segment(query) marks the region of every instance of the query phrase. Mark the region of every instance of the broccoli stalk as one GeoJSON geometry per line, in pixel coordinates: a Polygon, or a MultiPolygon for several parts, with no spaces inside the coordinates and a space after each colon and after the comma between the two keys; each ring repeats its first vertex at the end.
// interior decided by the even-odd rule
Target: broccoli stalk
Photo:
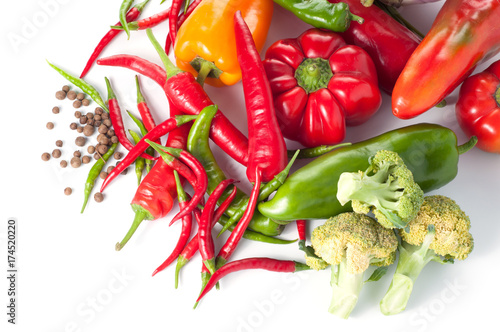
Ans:
{"type": "Polygon", "coordinates": [[[414,282],[420,274],[424,267],[431,261],[436,261],[442,263],[451,263],[451,260],[443,259],[429,248],[435,237],[435,227],[430,224],[427,234],[424,239],[422,245],[416,246],[405,243],[400,244],[398,248],[399,252],[399,259],[393,279],[386,294],[380,303],[380,308],[383,314],[388,315],[397,314],[405,309],[413,289],[414,282]]]}
{"type": "Polygon", "coordinates": [[[354,274],[347,272],[346,259],[343,258],[339,265],[331,266],[331,277],[332,297],[329,309],[329,312],[342,318],[347,319],[356,305],[362,288],[364,284],[363,275],[364,277],[364,272],[354,274]]]}
{"type": "Polygon", "coordinates": [[[348,172],[342,173],[339,179],[338,186],[337,198],[342,205],[352,200],[352,207],[355,212],[367,214],[372,210],[380,224],[387,228],[404,228],[416,215],[423,201],[424,193],[415,181],[411,172],[397,153],[385,150],[379,150],[370,160],[370,165],[367,170],[352,173],[348,172]]]}
{"type": "Polygon", "coordinates": [[[473,248],[473,238],[469,232],[470,224],[469,218],[454,201],[443,195],[426,196],[417,216],[406,226],[409,231],[399,230],[401,241],[398,247],[399,257],[394,277],[386,294],[380,303],[380,308],[383,314],[388,315],[397,314],[405,309],[413,289],[414,283],[425,266],[432,260],[442,264],[453,263],[454,259],[462,260],[468,257],[473,248]]]}

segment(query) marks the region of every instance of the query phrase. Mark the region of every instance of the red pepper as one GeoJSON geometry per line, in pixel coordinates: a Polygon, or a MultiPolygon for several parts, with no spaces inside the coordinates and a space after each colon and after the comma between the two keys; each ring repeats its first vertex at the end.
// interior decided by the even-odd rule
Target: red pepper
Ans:
{"type": "Polygon", "coordinates": [[[333,3],[343,2],[348,4],[351,11],[365,19],[363,24],[352,22],[349,28],[341,34],[345,41],[349,44],[358,46],[362,48],[369,54],[375,65],[377,72],[380,88],[390,95],[400,74],[409,58],[420,42],[420,37],[416,35],[394,19],[388,14],[378,7],[374,5],[366,7],[362,4],[360,0],[327,0],[333,3]]]}
{"type": "Polygon", "coordinates": [[[227,187],[236,181],[232,179],[226,179],[218,184],[208,199],[206,204],[203,210],[199,224],[198,237],[200,253],[203,259],[203,263],[211,274],[215,271],[215,265],[214,244],[212,234],[212,229],[215,224],[214,219],[214,213],[217,202],[221,197],[227,187]]]}
{"type": "Polygon", "coordinates": [[[234,14],[234,28],[236,39],[237,58],[241,69],[247,116],[249,139],[249,157],[246,174],[250,182],[255,182],[256,167],[261,172],[262,182],[268,182],[286,167],[288,161],[287,156],[287,149],[274,112],[272,93],[268,80],[252,35],[239,10],[234,14]]]}
{"type": "MultiPolygon", "coordinates": [[[[121,30],[114,29],[110,29],[106,35],[102,38],[94,50],[80,76],[81,79],[86,75],[95,61],[106,46],[119,34],[121,30]]],[[[150,0],[145,0],[144,2],[140,3],[133,7],[127,12],[126,17],[126,21],[129,22],[133,21],[138,18],[138,17],[143,10],[146,5],[150,0]]],[[[123,28],[120,22],[115,25],[123,28]]]]}
{"type": "MultiPolygon", "coordinates": [[[[177,28],[176,26],[177,30],[191,14],[194,10],[199,5],[202,0],[194,0],[189,6],[187,11],[179,16],[177,23],[177,28]]],[[[171,37],[170,32],[167,36],[165,47],[165,52],[168,54],[173,41],[171,37]]]]}
{"type": "Polygon", "coordinates": [[[497,54],[500,49],[500,0],[447,0],[439,12],[430,30],[409,59],[395,86],[392,97],[392,107],[394,115],[402,119],[409,119],[423,113],[439,103],[472,73],[477,64],[497,54]]]}
{"type": "Polygon", "coordinates": [[[369,55],[359,47],[346,44],[340,35],[336,33],[317,29],[310,29],[297,38],[277,41],[267,50],[264,64],[275,99],[274,103],[281,129],[286,138],[298,141],[306,147],[335,144],[343,140],[345,135],[345,125],[358,125],[369,119],[380,107],[382,100],[378,87],[376,69],[369,55]]]}
{"type": "Polygon", "coordinates": [[[481,73],[471,76],[464,81],[460,89],[458,100],[456,104],[456,116],[461,127],[469,137],[476,136],[478,139],[477,147],[487,152],[500,153],[500,60],[498,60],[481,73]]]}
{"type": "Polygon", "coordinates": [[[96,62],[98,65],[111,66],[117,66],[126,68],[130,69],[151,79],[161,86],[162,86],[166,80],[166,75],[165,70],[161,67],[140,57],[126,54],[120,54],[112,56],[98,59],[96,62]]]}
{"type": "Polygon", "coordinates": [[[145,127],[147,131],[151,131],[156,125],[155,121],[141,91],[139,80],[138,76],[136,74],[135,79],[136,77],[137,97],[137,106],[143,122],[145,127]]]}
{"type": "MultiPolygon", "coordinates": [[[[108,98],[107,102],[109,110],[109,114],[112,125],[116,135],[120,143],[128,150],[133,150],[134,146],[127,137],[118,101],[111,87],[109,80],[105,77],[107,88],[108,94],[108,98]]],[[[155,160],[155,158],[145,153],[143,153],[139,156],[150,160],[155,160]]]]}
{"type": "Polygon", "coordinates": [[[311,269],[305,264],[293,261],[286,261],[268,258],[256,258],[248,258],[231,262],[222,267],[213,274],[207,284],[198,298],[196,302],[198,302],[216,285],[219,280],[230,273],[231,273],[243,270],[256,269],[262,269],[275,272],[286,272],[290,273],[311,269]]]}

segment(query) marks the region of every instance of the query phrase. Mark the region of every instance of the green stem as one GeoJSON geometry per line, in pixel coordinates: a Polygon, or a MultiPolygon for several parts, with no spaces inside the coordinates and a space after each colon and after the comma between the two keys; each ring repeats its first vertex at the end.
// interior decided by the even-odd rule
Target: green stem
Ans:
{"type": "Polygon", "coordinates": [[[307,148],[299,150],[293,151],[295,150],[289,150],[287,151],[288,155],[288,157],[292,157],[296,152],[296,151],[300,151],[300,152],[297,157],[299,159],[306,159],[318,157],[331,151],[335,149],[343,147],[352,145],[352,143],[346,142],[347,143],[342,143],[335,145],[323,145],[311,148],[307,148]]]}
{"type": "Polygon", "coordinates": [[[212,70],[214,66],[213,63],[206,61],[204,61],[201,65],[201,67],[198,73],[198,75],[196,79],[198,83],[202,86],[204,85],[204,82],[212,70]]]}
{"type": "Polygon", "coordinates": [[[149,214],[147,211],[142,208],[141,208],[136,211],[134,220],[132,225],[127,233],[121,242],[117,243],[115,246],[115,250],[120,251],[126,244],[130,239],[137,229],[143,220],[147,219],[149,214]]]}
{"type": "Polygon", "coordinates": [[[498,107],[500,107],[500,86],[498,86],[496,91],[495,94],[495,100],[497,104],[498,107]]]}
{"type": "Polygon", "coordinates": [[[182,256],[179,256],[177,260],[177,262],[175,270],[175,289],[179,288],[178,287],[179,276],[181,268],[186,265],[189,261],[190,260],[188,260],[182,256]]]}
{"type": "Polygon", "coordinates": [[[474,147],[478,141],[477,137],[476,136],[472,136],[467,142],[463,144],[458,146],[457,148],[459,155],[460,155],[468,151],[474,147]]]}
{"type": "Polygon", "coordinates": [[[364,273],[352,274],[347,271],[345,257],[338,266],[336,272],[334,266],[332,266],[332,277],[331,281],[332,291],[332,298],[329,309],[329,312],[342,318],[347,319],[357,303],[361,289],[364,283],[363,276],[364,273]]]}
{"type": "Polygon", "coordinates": [[[167,80],[168,79],[172,77],[183,72],[183,71],[175,66],[168,57],[165,51],[154,36],[153,32],[149,27],[147,30],[146,28],[147,35],[161,59],[162,62],[165,68],[167,76],[167,80]]]}

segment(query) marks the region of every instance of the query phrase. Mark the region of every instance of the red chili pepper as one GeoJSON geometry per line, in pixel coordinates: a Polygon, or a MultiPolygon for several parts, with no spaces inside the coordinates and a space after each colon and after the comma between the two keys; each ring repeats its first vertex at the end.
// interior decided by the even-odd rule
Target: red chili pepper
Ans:
{"type": "Polygon", "coordinates": [[[301,242],[305,243],[306,237],[306,221],[304,220],[296,220],[296,224],[299,238],[299,243],[301,242]]]}
{"type": "MultiPolygon", "coordinates": [[[[189,213],[182,218],[182,229],[177,243],[170,255],[167,258],[153,273],[153,276],[158,272],[162,270],[171,264],[179,255],[183,250],[190,237],[192,226],[192,215],[193,214],[189,213]]],[[[175,170],[174,172],[175,179],[176,183],[177,193],[180,209],[184,209],[187,204],[187,200],[188,198],[182,187],[179,175],[175,170]]]]}
{"type": "MultiPolygon", "coordinates": [[[[202,0],[194,0],[189,6],[187,11],[179,16],[176,28],[177,30],[191,14],[194,10],[199,4],[202,0]]],[[[167,34],[167,37],[165,47],[165,52],[168,54],[173,41],[170,34],[167,34]]]]}
{"type": "Polygon", "coordinates": [[[478,139],[477,147],[487,152],[500,153],[500,59],[492,64],[484,71],[475,75],[468,77],[463,83],[460,89],[458,100],[456,104],[456,113],[457,119],[462,129],[469,137],[476,136],[478,139]]]}
{"type": "MultiPolygon", "coordinates": [[[[198,232],[185,247],[183,251],[180,254],[178,258],[175,273],[175,288],[179,287],[178,286],[178,279],[180,270],[194,255],[198,251],[199,247],[199,229],[198,232]]],[[[212,229],[230,205],[236,196],[237,192],[237,188],[235,186],[230,194],[219,207],[215,212],[211,222],[210,229],[212,229]]],[[[201,212],[195,209],[195,217],[199,226],[201,221],[201,212]]]]}
{"type": "Polygon", "coordinates": [[[199,242],[199,248],[203,261],[203,263],[212,274],[215,270],[215,263],[214,244],[212,236],[212,229],[215,224],[214,222],[214,211],[218,201],[228,186],[236,181],[232,179],[226,179],[218,184],[217,186],[209,197],[203,210],[199,224],[198,234],[199,242]]]}
{"type": "Polygon", "coordinates": [[[169,15],[169,34],[171,39],[175,44],[176,34],[177,36],[178,22],[178,16],[180,12],[183,1],[184,0],[173,0],[172,2],[171,9],[169,15]]]}
{"type": "MultiPolygon", "coordinates": [[[[127,25],[130,31],[144,30],[148,28],[152,28],[165,21],[169,18],[171,7],[167,9],[157,13],[149,17],[135,21],[130,21],[127,25]]],[[[110,27],[113,29],[121,30],[125,29],[121,25],[117,25],[110,27]]]]}
{"type": "MultiPolygon", "coordinates": [[[[82,79],[88,72],[97,58],[106,46],[119,34],[121,30],[111,29],[104,36],[100,41],[94,50],[80,76],[82,79]]],[[[143,10],[146,5],[150,0],[145,0],[144,2],[140,3],[133,7],[127,12],[126,17],[126,21],[129,22],[133,21],[138,18],[138,17],[143,10]]],[[[121,26],[120,21],[115,25],[121,26]]]]}
{"type": "Polygon", "coordinates": [[[402,119],[409,119],[425,112],[439,103],[472,73],[477,64],[497,54],[500,49],[500,35],[498,27],[500,20],[500,0],[447,0],[443,5],[429,31],[417,48],[412,54],[396,83],[392,97],[392,106],[393,114],[402,119]]]}
{"type": "Polygon", "coordinates": [[[243,215],[233,231],[228,238],[223,246],[220,250],[217,256],[216,261],[216,269],[217,269],[224,265],[228,260],[236,248],[244,233],[251,219],[252,219],[255,208],[258,201],[258,197],[260,192],[261,176],[261,172],[258,167],[255,171],[255,183],[250,196],[247,207],[243,215]]]}
{"type": "Polygon", "coordinates": [[[358,46],[347,45],[340,35],[334,32],[315,29],[309,29],[297,38],[277,41],[267,49],[264,65],[275,99],[274,104],[282,132],[286,138],[298,141],[306,147],[335,144],[345,139],[345,125],[358,125],[368,120],[380,107],[382,99],[378,84],[375,66],[368,53],[358,46]]]}
{"type": "Polygon", "coordinates": [[[157,65],[144,59],[137,56],[122,54],[103,58],[101,58],[96,61],[97,65],[111,66],[117,66],[126,68],[137,72],[153,80],[162,87],[166,80],[166,74],[164,69],[157,65]]]}
{"type": "Polygon", "coordinates": [[[271,89],[268,80],[252,35],[239,10],[234,14],[234,26],[236,41],[237,58],[242,72],[242,80],[245,97],[249,137],[249,156],[246,174],[250,182],[254,182],[257,167],[262,173],[262,181],[267,182],[285,168],[288,161],[286,145],[278,124],[274,110],[271,89]]]}
{"type": "Polygon", "coordinates": [[[179,116],[174,116],[166,120],[154,128],[145,135],[141,139],[135,146],[115,168],[111,171],[103,182],[101,188],[101,192],[105,189],[110,182],[126,168],[150,146],[146,141],[146,139],[154,141],[165,135],[177,127],[182,125],[195,119],[197,116],[181,115],[179,116]]]}
{"type": "MultiPolygon", "coordinates": [[[[167,80],[163,87],[165,93],[174,105],[187,114],[197,114],[204,108],[213,104],[209,97],[190,72],[185,72],[174,66],[164,51],[155,38],[150,29],[147,32],[149,38],[159,55],[165,67],[167,75],[167,80]]],[[[212,121],[211,136],[212,140],[225,152],[238,162],[244,165],[248,163],[248,140],[219,110],[212,121]]]]}
{"type": "Polygon", "coordinates": [[[333,3],[343,2],[348,4],[351,11],[364,18],[364,23],[360,24],[353,22],[347,30],[341,34],[347,43],[361,47],[369,54],[375,65],[380,87],[389,94],[391,94],[395,84],[407,61],[420,42],[420,37],[415,34],[394,19],[380,8],[376,6],[364,7],[360,0],[327,0],[333,3]]]}
{"type": "Polygon", "coordinates": [[[257,269],[261,269],[274,272],[286,272],[284,273],[296,272],[311,269],[305,264],[288,260],[286,261],[268,258],[256,258],[248,258],[231,262],[217,270],[211,277],[206,286],[198,298],[196,302],[198,302],[216,285],[219,280],[230,273],[244,270],[257,269]]]}
{"type": "MultiPolygon", "coordinates": [[[[111,87],[110,83],[107,77],[105,77],[107,88],[108,94],[108,98],[107,102],[109,110],[109,114],[112,125],[116,135],[120,143],[128,150],[133,150],[134,146],[129,140],[126,135],[125,127],[124,126],[120,108],[114,92],[111,87]]],[[[139,156],[150,160],[155,160],[155,158],[145,153],[143,153],[139,156]]]]}
{"type": "Polygon", "coordinates": [[[139,79],[137,75],[134,77],[136,78],[137,96],[137,106],[144,125],[148,131],[152,130],[156,125],[155,121],[147,104],[141,91],[139,79]]]}

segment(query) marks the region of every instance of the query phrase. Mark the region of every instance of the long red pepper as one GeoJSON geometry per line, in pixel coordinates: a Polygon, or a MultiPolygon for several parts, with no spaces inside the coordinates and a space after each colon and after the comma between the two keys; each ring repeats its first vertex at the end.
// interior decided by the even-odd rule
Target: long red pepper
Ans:
{"type": "MultiPolygon", "coordinates": [[[[119,34],[121,30],[110,29],[103,37],[98,44],[94,50],[92,54],[88,60],[85,67],[81,73],[80,78],[83,78],[88,72],[97,58],[106,46],[119,34]]],[[[133,21],[138,18],[140,14],[143,10],[146,5],[150,0],[145,0],[144,2],[140,3],[133,7],[127,12],[126,17],[126,21],[129,22],[133,21]]],[[[115,25],[121,26],[120,21],[115,25]]]]}
{"type": "MultiPolygon", "coordinates": [[[[171,7],[165,10],[157,13],[149,17],[140,20],[128,22],[128,26],[129,30],[144,30],[148,28],[152,28],[165,21],[169,18],[171,7]]],[[[115,25],[117,26],[112,26],[112,29],[123,30],[123,26],[119,25],[115,25]]]]}
{"type": "Polygon", "coordinates": [[[171,39],[174,44],[176,38],[178,26],[178,18],[181,8],[183,1],[184,0],[172,0],[171,10],[169,14],[169,35],[171,39]]]}
{"type": "MultiPolygon", "coordinates": [[[[187,10],[178,17],[176,25],[176,29],[179,29],[180,27],[196,8],[202,0],[194,0],[189,6],[187,10]]],[[[167,37],[165,45],[165,51],[168,55],[171,46],[174,41],[176,40],[171,38],[173,37],[169,34],[167,34],[167,37]]]]}
{"type": "Polygon", "coordinates": [[[220,250],[217,256],[216,261],[216,269],[217,269],[224,265],[228,260],[236,248],[253,216],[256,205],[258,201],[258,197],[260,192],[261,176],[261,172],[258,167],[255,171],[255,183],[250,196],[248,203],[247,208],[245,212],[233,231],[228,238],[223,246],[220,250]]]}
{"type": "Polygon", "coordinates": [[[165,70],[161,67],[151,62],[137,56],[125,54],[119,54],[112,56],[98,59],[96,62],[98,65],[123,67],[129,69],[130,69],[151,79],[162,87],[167,78],[166,75],[165,70]]]}
{"type": "Polygon", "coordinates": [[[150,146],[145,140],[148,139],[154,141],[165,135],[176,128],[182,125],[195,119],[197,116],[181,115],[171,117],[160,124],[150,131],[144,136],[141,139],[136,145],[115,168],[111,171],[103,182],[101,188],[101,192],[106,188],[109,183],[135,160],[139,156],[150,146]]]}
{"type": "Polygon", "coordinates": [[[206,286],[198,298],[196,302],[198,302],[216,285],[219,280],[230,273],[244,270],[257,269],[261,269],[274,272],[283,272],[288,273],[301,271],[311,269],[307,265],[302,263],[288,260],[287,261],[268,258],[253,257],[255,258],[248,258],[231,262],[217,270],[211,277],[206,286]]]}
{"type": "Polygon", "coordinates": [[[296,220],[296,224],[299,238],[299,247],[301,242],[304,246],[305,245],[306,235],[306,221],[304,220],[296,220]]]}
{"type": "MultiPolygon", "coordinates": [[[[199,229],[197,233],[185,247],[178,257],[177,263],[175,271],[175,288],[179,287],[178,286],[178,281],[180,269],[190,260],[199,249],[199,229]]],[[[236,196],[237,192],[237,188],[235,186],[232,191],[228,197],[224,201],[214,213],[210,227],[213,228],[218,221],[232,202],[236,196]]],[[[199,225],[201,218],[201,212],[195,210],[195,216],[199,225]]]]}
{"type": "Polygon", "coordinates": [[[209,197],[203,210],[199,223],[198,236],[200,253],[202,257],[203,263],[211,273],[215,272],[215,261],[214,244],[212,234],[212,229],[215,224],[213,221],[214,219],[214,211],[218,201],[228,186],[236,181],[232,179],[226,179],[218,184],[217,186],[209,197]]]}
{"type": "MultiPolygon", "coordinates": [[[[108,98],[107,102],[109,110],[109,114],[112,125],[116,135],[120,143],[129,151],[134,148],[134,146],[127,137],[118,101],[109,81],[107,77],[105,77],[106,84],[108,93],[108,98]]],[[[150,155],[144,153],[139,156],[150,160],[155,160],[155,158],[150,155]]]]}
{"type": "Polygon", "coordinates": [[[247,113],[249,140],[249,157],[246,174],[250,182],[254,182],[257,167],[262,173],[262,182],[270,181],[285,168],[288,162],[286,145],[275,114],[271,89],[258,51],[256,47],[250,30],[244,20],[240,11],[237,11],[234,16],[234,27],[235,31],[237,56],[242,72],[242,79],[247,113]]]}
{"type": "MultiPolygon", "coordinates": [[[[192,215],[193,214],[189,213],[182,218],[182,229],[177,243],[170,255],[167,258],[153,273],[153,277],[157,272],[162,270],[168,266],[177,258],[184,248],[189,239],[191,233],[192,225],[192,215]]],[[[179,205],[181,209],[186,207],[188,198],[182,187],[181,181],[178,172],[174,171],[179,205]]]]}
{"type": "Polygon", "coordinates": [[[138,76],[136,74],[135,79],[136,79],[137,95],[137,106],[144,125],[148,131],[152,130],[156,125],[155,121],[148,106],[142,93],[138,76]]]}
{"type": "MultiPolygon", "coordinates": [[[[167,75],[167,80],[163,86],[163,90],[171,102],[177,107],[187,114],[197,114],[204,108],[214,104],[192,74],[188,72],[184,72],[173,65],[163,49],[155,38],[150,29],[146,29],[149,38],[159,55],[165,67],[167,75]]],[[[210,135],[213,141],[225,152],[239,163],[246,165],[248,161],[248,139],[218,110],[213,120],[210,135]]]]}

